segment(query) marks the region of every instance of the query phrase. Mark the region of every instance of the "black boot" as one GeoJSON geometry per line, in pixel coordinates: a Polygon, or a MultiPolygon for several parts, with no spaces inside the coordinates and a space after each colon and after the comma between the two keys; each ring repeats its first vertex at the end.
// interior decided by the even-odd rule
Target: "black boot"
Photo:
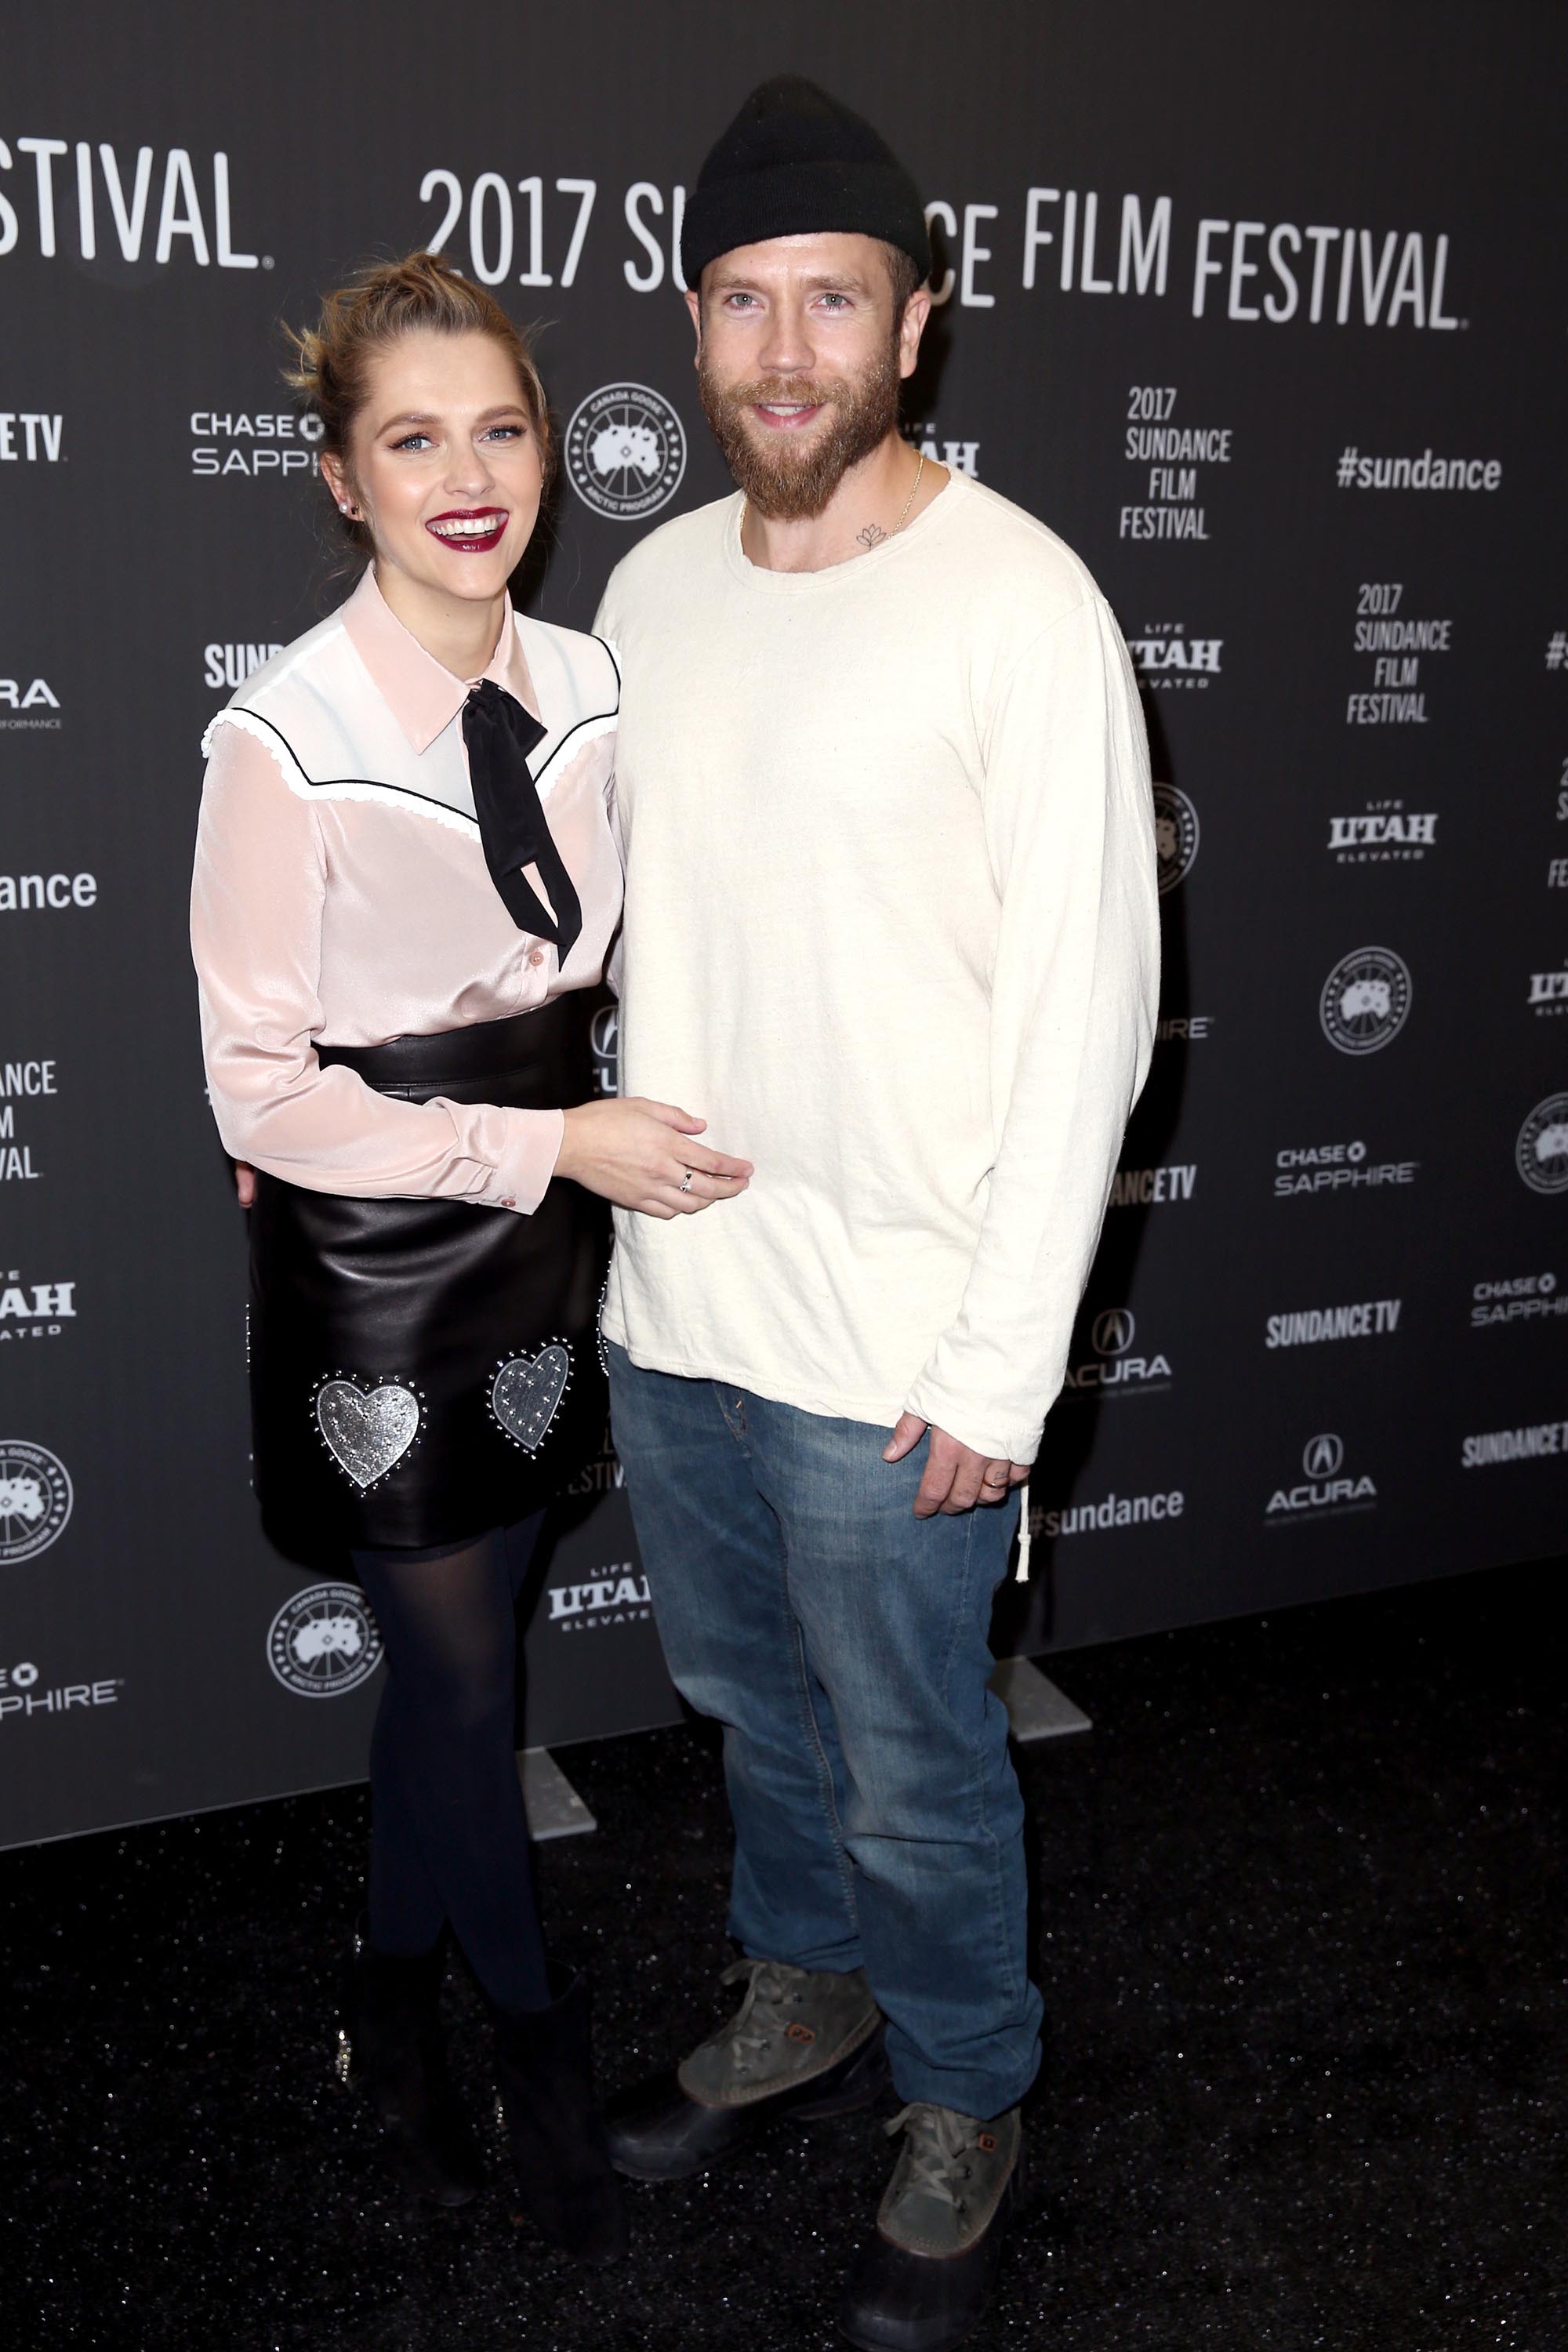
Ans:
{"type": "Polygon", "coordinates": [[[446,2209],[470,2203],[483,2184],[483,2170],[448,2078],[438,2011],[443,1966],[442,1947],[418,1958],[382,1955],[358,1938],[350,1978],[345,2024],[340,2027],[336,2064],[341,2079],[363,2090],[380,2116],[395,2164],[407,2189],[446,2209]]]}
{"type": "Polygon", "coordinates": [[[590,1992],[586,1979],[552,1964],[551,1978],[557,1998],[544,2011],[494,2012],[500,2110],[508,2131],[525,2217],[563,2251],[595,2268],[622,2258],[627,2248],[627,2225],[618,2180],[610,2164],[604,2126],[593,2093],[590,2050],[590,1992]]]}

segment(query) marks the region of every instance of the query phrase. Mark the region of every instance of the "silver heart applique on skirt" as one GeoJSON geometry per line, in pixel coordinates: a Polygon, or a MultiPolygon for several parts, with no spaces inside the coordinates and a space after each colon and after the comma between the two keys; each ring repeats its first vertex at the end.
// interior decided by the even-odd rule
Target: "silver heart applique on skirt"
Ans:
{"type": "Polygon", "coordinates": [[[566,1388],[571,1368],[571,1352],[565,1342],[558,1341],[545,1345],[533,1359],[519,1356],[502,1364],[494,1376],[490,1394],[491,1412],[503,1432],[531,1454],[539,1449],[553,1420],[566,1388]]]}
{"type": "Polygon", "coordinates": [[[407,1453],[417,1433],[420,1408],[413,1391],[391,1381],[367,1391],[353,1381],[342,1377],[325,1381],[316,1393],[315,1409],[319,1432],[340,1467],[363,1492],[382,1477],[407,1453]]]}

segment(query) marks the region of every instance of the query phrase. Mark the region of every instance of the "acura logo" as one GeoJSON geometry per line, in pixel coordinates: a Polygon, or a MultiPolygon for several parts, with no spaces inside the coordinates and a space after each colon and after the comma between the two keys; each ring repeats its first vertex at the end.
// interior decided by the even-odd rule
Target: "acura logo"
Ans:
{"type": "Polygon", "coordinates": [[[1135,1334],[1135,1321],[1131,1312],[1124,1308],[1108,1308],[1095,1318],[1091,1332],[1091,1343],[1097,1353],[1102,1356],[1120,1356],[1130,1348],[1135,1334]]]}
{"type": "Polygon", "coordinates": [[[1336,1434],[1326,1433],[1314,1436],[1305,1447],[1302,1459],[1304,1472],[1310,1479],[1317,1480],[1335,1476],[1342,1467],[1344,1451],[1342,1439],[1336,1434]]]}

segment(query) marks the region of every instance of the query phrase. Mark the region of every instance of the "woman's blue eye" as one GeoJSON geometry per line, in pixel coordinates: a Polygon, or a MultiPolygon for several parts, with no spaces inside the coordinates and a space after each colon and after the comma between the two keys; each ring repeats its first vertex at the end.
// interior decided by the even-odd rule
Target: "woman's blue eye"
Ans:
{"type": "Polygon", "coordinates": [[[410,448],[416,443],[428,440],[428,436],[419,432],[406,436],[393,446],[395,450],[402,450],[410,448]]]}

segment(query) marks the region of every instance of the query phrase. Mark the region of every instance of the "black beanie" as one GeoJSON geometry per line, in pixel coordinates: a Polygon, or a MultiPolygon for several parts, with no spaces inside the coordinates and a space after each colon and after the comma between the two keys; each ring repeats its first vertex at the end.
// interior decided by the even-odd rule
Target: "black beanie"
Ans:
{"type": "Polygon", "coordinates": [[[756,88],[708,153],[685,211],[681,237],[682,275],[695,289],[708,262],[733,248],[789,235],[820,232],[858,233],[886,241],[910,256],[923,275],[930,275],[931,256],[921,199],[913,181],[873,127],[816,85],[797,76],[781,76],[756,88]]]}

